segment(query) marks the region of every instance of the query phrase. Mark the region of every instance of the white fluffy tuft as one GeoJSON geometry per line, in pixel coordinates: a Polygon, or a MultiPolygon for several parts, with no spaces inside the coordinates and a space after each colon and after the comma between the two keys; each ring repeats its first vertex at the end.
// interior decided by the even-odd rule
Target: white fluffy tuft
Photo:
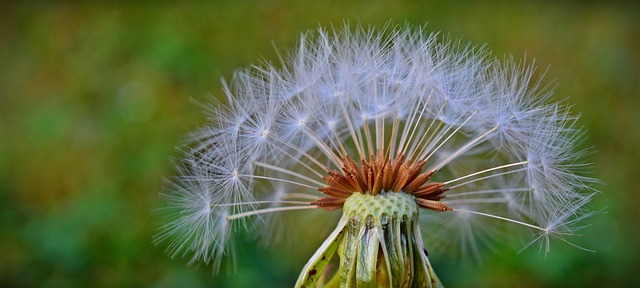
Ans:
{"type": "MultiPolygon", "coordinates": [[[[493,58],[485,48],[467,45],[416,29],[404,27],[372,29],[346,27],[342,30],[330,32],[320,29],[315,33],[304,33],[296,50],[281,58],[282,69],[266,64],[238,71],[224,91],[228,102],[210,107],[208,125],[191,134],[185,158],[165,195],[168,202],[168,223],[161,227],[157,241],[168,243],[169,254],[212,262],[217,267],[226,251],[234,223],[263,212],[306,209],[304,204],[319,198],[326,170],[339,170],[346,155],[358,161],[381,149],[388,149],[391,155],[405,154],[411,160],[427,160],[426,168],[439,170],[433,178],[450,188],[442,202],[455,210],[433,217],[427,211],[420,220],[426,224],[422,234],[428,243],[445,239],[441,244],[449,246],[454,238],[474,255],[478,250],[477,242],[501,234],[484,220],[498,219],[533,230],[534,240],[541,240],[547,252],[549,238],[556,236],[563,240],[575,231],[577,221],[591,215],[587,207],[593,180],[580,174],[585,166],[579,161],[584,154],[575,147],[583,135],[565,105],[550,102],[551,88],[539,77],[533,64],[508,58],[502,61],[493,58]]],[[[262,233],[270,239],[281,239],[274,230],[295,234],[295,225],[276,230],[283,217],[265,217],[262,233]]]]}

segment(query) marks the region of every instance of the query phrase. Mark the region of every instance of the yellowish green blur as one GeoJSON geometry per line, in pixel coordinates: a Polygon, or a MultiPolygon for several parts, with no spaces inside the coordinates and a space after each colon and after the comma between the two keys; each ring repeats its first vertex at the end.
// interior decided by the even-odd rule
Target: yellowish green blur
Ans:
{"type": "Polygon", "coordinates": [[[598,252],[585,252],[559,241],[552,242],[551,253],[546,256],[535,247],[516,253],[529,239],[516,236],[510,244],[495,244],[481,261],[461,257],[453,251],[429,251],[429,259],[441,281],[449,287],[640,287],[640,192],[638,188],[640,167],[640,28],[639,5],[626,2],[548,1],[528,2],[444,1],[367,1],[236,1],[170,4],[97,3],[78,5],[49,3],[3,4],[0,13],[0,287],[292,287],[302,267],[325,238],[306,234],[296,240],[265,248],[256,244],[257,234],[239,235],[236,242],[236,269],[225,265],[217,277],[206,265],[187,266],[187,259],[171,259],[151,241],[160,220],[158,193],[162,191],[163,178],[171,175],[178,147],[185,134],[206,122],[202,110],[211,97],[222,97],[220,77],[231,78],[234,69],[257,63],[263,58],[276,64],[279,60],[273,44],[284,51],[295,45],[299,32],[333,24],[340,27],[345,20],[366,26],[388,23],[422,25],[455,38],[486,45],[498,57],[511,53],[517,58],[534,59],[548,79],[557,79],[556,97],[574,105],[574,111],[583,115],[579,123],[589,132],[583,147],[595,147],[585,161],[594,163],[593,177],[602,179],[601,194],[595,197],[593,208],[604,212],[594,216],[575,243],[598,252]]]}

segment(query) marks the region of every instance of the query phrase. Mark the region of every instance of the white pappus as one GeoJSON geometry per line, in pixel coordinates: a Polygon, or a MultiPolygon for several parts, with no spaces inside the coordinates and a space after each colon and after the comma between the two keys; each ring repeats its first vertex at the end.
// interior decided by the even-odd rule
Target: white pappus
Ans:
{"type": "MultiPolygon", "coordinates": [[[[298,47],[282,58],[278,68],[265,64],[238,71],[229,85],[224,85],[225,103],[217,102],[208,109],[209,122],[190,136],[177,172],[164,195],[166,200],[166,222],[160,227],[156,242],[167,243],[169,254],[213,264],[215,270],[231,244],[234,229],[248,229],[280,239],[273,229],[291,234],[295,242],[295,227],[274,229],[284,223],[282,217],[271,217],[292,210],[306,210],[322,220],[337,222],[337,228],[304,269],[296,286],[310,286],[334,280],[323,279],[325,265],[316,256],[333,256],[332,250],[339,250],[341,262],[335,281],[363,286],[375,283],[380,287],[406,283],[429,283],[440,286],[425,255],[410,260],[395,258],[397,253],[422,254],[423,240],[431,247],[447,247],[477,254],[477,242],[489,237],[502,237],[497,228],[483,223],[498,221],[532,230],[531,245],[538,243],[548,253],[550,238],[557,238],[571,244],[567,238],[580,228],[577,222],[593,214],[588,206],[595,190],[589,185],[596,180],[585,176],[582,158],[586,152],[576,148],[584,136],[567,104],[551,101],[552,91],[532,64],[510,58],[496,59],[484,47],[465,45],[419,28],[401,27],[351,28],[346,24],[341,30],[302,33],[298,47]],[[411,251],[389,246],[395,239],[384,236],[395,217],[418,228],[406,232],[422,237],[411,251]],[[394,197],[395,193],[405,195],[388,203],[409,203],[409,208],[385,210],[362,215],[354,199],[366,195],[382,198],[394,197]],[[361,241],[370,231],[375,244],[359,243],[356,249],[372,249],[361,262],[349,263],[349,241],[361,241]],[[354,223],[368,217],[378,224],[361,226],[361,235],[341,236],[354,223]],[[402,259],[415,264],[414,279],[407,278],[394,266],[402,259]],[[367,261],[387,267],[376,271],[357,266],[367,261]],[[344,209],[344,215],[338,220],[339,214],[317,212],[344,209]],[[266,225],[249,225],[256,217],[266,225]],[[333,247],[330,242],[337,239],[345,243],[333,247]]],[[[353,251],[355,258],[365,257],[353,251]]]]}

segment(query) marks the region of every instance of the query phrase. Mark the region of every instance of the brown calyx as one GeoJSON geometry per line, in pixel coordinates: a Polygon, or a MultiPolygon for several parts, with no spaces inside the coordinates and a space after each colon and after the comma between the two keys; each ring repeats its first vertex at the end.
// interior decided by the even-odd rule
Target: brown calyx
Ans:
{"type": "Polygon", "coordinates": [[[439,182],[427,183],[428,179],[437,171],[433,170],[422,173],[422,169],[426,161],[422,160],[412,163],[404,160],[404,155],[400,155],[393,161],[383,155],[379,154],[375,159],[372,154],[369,161],[362,159],[360,165],[348,156],[344,160],[342,172],[333,170],[327,171],[328,175],[322,179],[326,180],[327,186],[317,189],[328,196],[319,199],[310,203],[326,210],[332,210],[341,208],[347,198],[354,193],[358,193],[376,195],[381,192],[401,192],[412,194],[418,206],[440,212],[453,210],[438,200],[445,198],[441,194],[449,189],[444,188],[444,184],[439,182]]]}

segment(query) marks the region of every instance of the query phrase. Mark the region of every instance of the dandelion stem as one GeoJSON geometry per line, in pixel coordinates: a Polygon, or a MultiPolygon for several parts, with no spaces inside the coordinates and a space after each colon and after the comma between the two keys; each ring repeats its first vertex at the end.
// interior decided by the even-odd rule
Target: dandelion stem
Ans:
{"type": "Polygon", "coordinates": [[[480,181],[497,177],[510,174],[519,172],[523,171],[527,169],[525,166],[524,168],[520,168],[515,170],[512,170],[495,174],[493,174],[486,176],[470,180],[453,186],[449,187],[450,190],[463,186],[480,181]]]}
{"type": "Polygon", "coordinates": [[[463,176],[443,183],[445,184],[443,185],[448,185],[455,182],[471,177],[481,174],[497,170],[511,167],[520,165],[524,165],[528,163],[528,161],[520,161],[522,162],[518,162],[504,165],[498,166],[480,171],[463,176]]]}
{"type": "Polygon", "coordinates": [[[316,158],[303,151],[298,147],[292,144],[277,138],[273,138],[285,145],[300,153],[306,157],[308,159],[325,171],[328,171],[328,168],[317,160],[316,158]]]}
{"type": "Polygon", "coordinates": [[[447,195],[447,199],[453,198],[456,197],[460,197],[474,195],[490,194],[497,193],[518,192],[526,192],[530,190],[530,188],[526,187],[522,187],[524,188],[512,188],[498,189],[482,190],[463,192],[453,194],[449,194],[447,195]]]}
{"type": "MultiPolygon", "coordinates": [[[[443,141],[427,156],[425,160],[428,159],[446,143],[454,135],[469,121],[478,113],[478,110],[476,110],[460,125],[452,132],[447,137],[444,141],[443,141]]],[[[467,146],[472,143],[470,142],[447,159],[451,159],[455,157],[457,157],[464,147],[468,147],[467,146]]],[[[445,160],[435,168],[432,170],[438,170],[445,164],[447,160],[445,160]]],[[[473,142],[476,140],[472,141],[473,142]]]]}
{"type": "Polygon", "coordinates": [[[258,201],[246,202],[228,203],[211,205],[210,207],[216,207],[237,206],[248,205],[263,204],[272,204],[276,203],[283,204],[307,204],[310,202],[298,201],[291,201],[271,200],[267,200],[263,201],[258,201]]]}
{"type": "Polygon", "coordinates": [[[227,216],[226,220],[232,220],[240,218],[242,218],[259,214],[277,212],[281,211],[294,210],[316,209],[320,207],[314,205],[310,205],[308,206],[295,206],[281,207],[277,207],[255,210],[246,212],[227,216]]]}
{"type": "Polygon", "coordinates": [[[356,133],[349,116],[349,113],[347,113],[346,109],[343,105],[339,105],[343,114],[345,118],[345,122],[347,125],[350,134],[354,142],[354,146],[355,146],[359,155],[360,159],[366,159],[363,157],[365,157],[361,147],[363,146],[360,138],[356,136],[356,133]]]}
{"type": "MultiPolygon", "coordinates": [[[[311,172],[319,177],[323,177],[325,175],[317,171],[304,162],[298,159],[298,157],[296,157],[288,152],[282,149],[280,149],[280,152],[289,157],[304,167],[311,172]]],[[[323,166],[319,167],[322,168],[322,167],[323,166]]],[[[306,159],[306,154],[305,157],[306,159]]]]}
{"type": "Polygon", "coordinates": [[[316,190],[318,187],[313,186],[305,184],[290,180],[280,178],[276,177],[271,177],[259,175],[244,175],[244,174],[240,176],[262,179],[276,181],[293,184],[296,185],[316,190]]]}
{"type": "Polygon", "coordinates": [[[453,160],[461,154],[465,152],[474,145],[485,138],[486,137],[493,132],[498,129],[499,125],[487,131],[481,135],[470,141],[466,144],[460,148],[454,153],[448,157],[434,168],[434,170],[438,170],[453,160]]]}
{"type": "Polygon", "coordinates": [[[295,198],[303,199],[307,199],[315,201],[321,197],[317,196],[301,193],[288,193],[282,196],[281,197],[281,198],[286,199],[297,199],[295,198]]]}
{"type": "Polygon", "coordinates": [[[325,184],[316,180],[310,178],[306,176],[292,171],[287,169],[261,162],[257,161],[253,161],[254,165],[262,167],[268,169],[284,173],[290,175],[295,176],[303,180],[309,181],[310,182],[321,187],[325,185],[325,184]]]}
{"type": "Polygon", "coordinates": [[[326,143],[319,139],[318,138],[315,134],[310,132],[306,129],[305,130],[305,134],[314,142],[321,152],[323,152],[327,157],[329,159],[338,167],[342,167],[343,163],[337,155],[328,147],[326,143]]]}
{"type": "MultiPolygon", "coordinates": [[[[401,141],[401,145],[403,145],[401,152],[405,152],[405,150],[409,148],[408,146],[413,138],[418,127],[418,123],[422,123],[421,119],[427,107],[428,102],[431,98],[433,91],[429,94],[429,97],[423,105],[421,99],[417,104],[423,106],[418,115],[418,119],[414,122],[413,119],[416,113],[412,114],[412,119],[407,123],[415,123],[415,125],[405,125],[405,130],[407,126],[413,126],[409,134],[409,138],[406,142],[406,146],[404,146],[407,133],[404,131],[401,141]]],[[[428,134],[423,132],[423,137],[420,139],[422,140],[417,143],[421,143],[423,138],[428,134]]],[[[440,109],[441,111],[447,103],[446,101],[440,109]]],[[[429,129],[434,124],[432,120],[429,129]]],[[[415,108],[415,112],[419,111],[415,108]]]]}
{"type": "Polygon", "coordinates": [[[543,228],[535,225],[512,219],[496,215],[480,212],[468,210],[460,209],[455,209],[455,208],[451,211],[458,212],[463,212],[477,215],[484,216],[509,222],[521,225],[535,229],[548,233],[548,229],[543,228]]]}

